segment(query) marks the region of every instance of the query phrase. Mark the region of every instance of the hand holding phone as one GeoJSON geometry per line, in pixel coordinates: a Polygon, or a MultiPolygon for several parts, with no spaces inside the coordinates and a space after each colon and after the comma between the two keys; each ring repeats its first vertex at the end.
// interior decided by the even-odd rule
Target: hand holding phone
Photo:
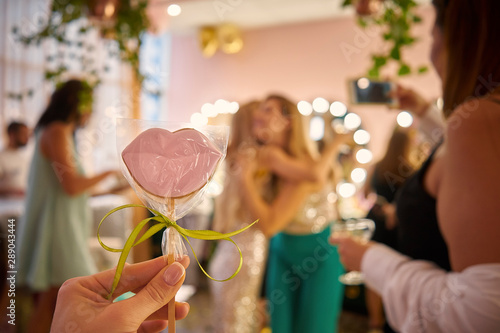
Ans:
{"type": "Polygon", "coordinates": [[[378,81],[370,80],[367,78],[361,78],[349,81],[349,87],[351,98],[351,102],[354,104],[375,104],[392,106],[393,107],[397,105],[397,100],[391,97],[391,92],[395,87],[395,83],[388,81],[378,81]]]}

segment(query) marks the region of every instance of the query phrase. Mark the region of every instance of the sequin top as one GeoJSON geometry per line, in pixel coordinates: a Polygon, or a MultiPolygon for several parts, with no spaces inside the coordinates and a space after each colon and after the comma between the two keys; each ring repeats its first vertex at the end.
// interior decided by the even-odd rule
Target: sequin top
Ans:
{"type": "Polygon", "coordinates": [[[336,220],[338,216],[335,204],[337,196],[332,186],[325,186],[322,190],[312,193],[304,203],[302,207],[296,215],[294,219],[290,222],[283,232],[290,234],[297,234],[301,235],[306,234],[319,233],[325,229],[332,221],[336,220]]]}

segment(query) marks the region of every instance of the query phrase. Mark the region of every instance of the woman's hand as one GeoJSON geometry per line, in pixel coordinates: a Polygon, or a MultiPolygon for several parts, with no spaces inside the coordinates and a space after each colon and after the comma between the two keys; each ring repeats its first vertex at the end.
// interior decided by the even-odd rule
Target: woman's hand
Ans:
{"type": "MultiPolygon", "coordinates": [[[[120,282],[112,298],[114,298],[128,291],[136,293],[134,297],[114,303],[106,298],[113,281],[115,270],[113,269],[89,276],[71,279],[65,282],[59,290],[56,308],[51,328],[51,332],[79,331],[84,332],[157,332],[163,330],[167,325],[167,304],[175,295],[183,283],[185,275],[185,269],[189,264],[189,258],[185,256],[182,261],[166,266],[164,258],[160,257],[149,261],[131,265],[126,265],[120,282]]],[[[176,303],[176,319],[181,319],[187,316],[190,306],[186,303],[176,303]]]]}
{"type": "Polygon", "coordinates": [[[391,97],[397,100],[398,104],[398,109],[410,111],[419,117],[423,117],[429,108],[430,103],[426,100],[414,90],[397,85],[395,90],[390,93],[391,97]]]}
{"type": "Polygon", "coordinates": [[[347,270],[361,271],[361,262],[363,257],[367,249],[375,243],[371,242],[365,243],[348,236],[344,237],[335,237],[331,236],[329,240],[332,245],[338,245],[338,252],[342,263],[347,270]]]}

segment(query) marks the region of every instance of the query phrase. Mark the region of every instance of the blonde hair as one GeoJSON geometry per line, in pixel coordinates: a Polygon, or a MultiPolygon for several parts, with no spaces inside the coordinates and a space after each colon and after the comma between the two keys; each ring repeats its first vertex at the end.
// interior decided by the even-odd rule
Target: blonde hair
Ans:
{"type": "Polygon", "coordinates": [[[260,105],[261,101],[251,101],[241,106],[237,113],[232,116],[230,136],[225,165],[225,170],[224,191],[215,199],[215,211],[213,225],[213,229],[220,232],[229,232],[235,220],[242,220],[244,214],[241,208],[241,202],[238,198],[239,186],[239,182],[235,179],[241,171],[233,168],[237,155],[245,149],[251,149],[257,145],[256,141],[252,134],[252,121],[253,113],[260,105]]]}
{"type": "Polygon", "coordinates": [[[280,105],[283,115],[289,118],[291,122],[290,136],[288,142],[288,146],[285,148],[290,155],[299,158],[303,158],[305,157],[313,160],[319,158],[319,153],[312,140],[310,139],[304,118],[299,112],[295,103],[283,96],[279,95],[270,95],[264,100],[267,101],[272,100],[277,101],[280,105]]]}

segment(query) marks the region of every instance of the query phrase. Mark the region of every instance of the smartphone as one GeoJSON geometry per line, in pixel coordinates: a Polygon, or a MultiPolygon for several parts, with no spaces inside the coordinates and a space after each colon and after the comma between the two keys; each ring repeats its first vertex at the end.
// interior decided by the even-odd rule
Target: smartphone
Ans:
{"type": "Polygon", "coordinates": [[[395,87],[394,83],[389,81],[374,81],[367,78],[359,78],[352,80],[348,81],[351,98],[351,102],[354,104],[380,104],[392,106],[396,106],[397,101],[393,99],[389,96],[390,91],[395,87]]]}

